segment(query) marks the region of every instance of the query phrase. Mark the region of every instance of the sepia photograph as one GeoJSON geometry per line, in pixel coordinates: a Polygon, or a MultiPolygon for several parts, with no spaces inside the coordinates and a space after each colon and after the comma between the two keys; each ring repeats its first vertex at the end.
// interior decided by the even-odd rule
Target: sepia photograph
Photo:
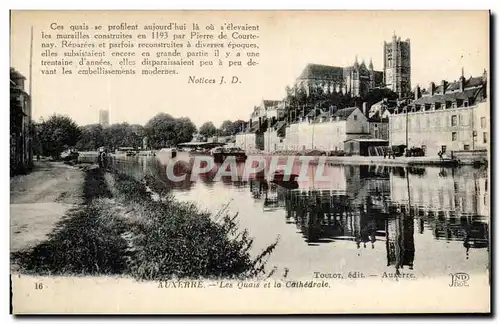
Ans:
{"type": "Polygon", "coordinates": [[[490,11],[45,11],[11,10],[10,19],[10,271],[12,314],[384,314],[491,313],[490,143],[491,136],[490,101],[490,11]]]}

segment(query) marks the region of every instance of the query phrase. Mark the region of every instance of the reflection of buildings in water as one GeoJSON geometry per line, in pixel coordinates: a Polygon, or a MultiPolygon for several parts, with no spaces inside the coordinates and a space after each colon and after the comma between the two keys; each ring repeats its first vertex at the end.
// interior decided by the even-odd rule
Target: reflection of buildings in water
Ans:
{"type": "Polygon", "coordinates": [[[402,178],[395,176],[391,176],[391,198],[396,205],[411,205],[410,212],[419,217],[419,232],[423,233],[426,227],[431,230],[435,239],[451,241],[463,241],[467,258],[470,248],[488,248],[488,223],[487,218],[489,214],[487,173],[483,170],[468,168],[450,169],[446,170],[438,168],[426,168],[426,177],[420,177],[409,172],[408,178],[402,178]]]}
{"type": "Polygon", "coordinates": [[[357,246],[361,248],[361,243],[366,249],[366,244],[370,242],[373,248],[375,241],[386,235],[383,221],[383,216],[380,209],[375,208],[369,196],[366,196],[363,202],[358,205],[353,205],[353,200],[342,191],[329,190],[311,191],[301,191],[299,190],[290,192],[289,199],[287,206],[287,219],[294,218],[296,225],[308,243],[328,242],[334,240],[344,240],[356,242],[357,246]]]}
{"type": "Polygon", "coordinates": [[[254,199],[258,200],[266,197],[269,187],[269,185],[267,181],[263,180],[250,179],[249,182],[250,186],[250,190],[254,199]]]}
{"type": "Polygon", "coordinates": [[[254,199],[258,200],[262,200],[264,211],[277,209],[279,208],[286,209],[287,199],[287,195],[289,195],[289,190],[282,187],[276,184],[260,178],[256,179],[249,179],[249,184],[250,190],[254,199]]]}
{"type": "Polygon", "coordinates": [[[395,266],[397,272],[405,266],[408,266],[411,271],[413,269],[415,253],[414,230],[414,220],[413,216],[408,214],[404,207],[403,209],[402,207],[401,214],[393,218],[388,218],[386,221],[386,234],[387,266],[395,266]]]}
{"type": "Polygon", "coordinates": [[[407,177],[400,177],[393,175],[390,177],[391,195],[391,200],[397,204],[410,204],[426,211],[443,211],[447,213],[453,212],[459,215],[476,215],[489,216],[487,196],[487,173],[483,170],[475,170],[470,168],[448,169],[445,175],[440,168],[427,168],[425,176],[409,173],[407,177]]]}
{"type": "Polygon", "coordinates": [[[487,220],[483,217],[468,215],[455,216],[452,212],[448,215],[441,211],[440,212],[427,214],[425,218],[431,229],[435,238],[439,240],[454,241],[463,241],[463,245],[466,251],[466,256],[468,259],[470,249],[489,248],[489,226],[487,220]]]}
{"type": "Polygon", "coordinates": [[[315,168],[310,169],[308,186],[301,185],[301,189],[290,191],[286,194],[287,223],[295,222],[305,239],[309,243],[325,242],[333,240],[347,240],[356,242],[359,248],[370,243],[373,249],[376,240],[385,236],[385,226],[383,220],[388,209],[388,199],[390,195],[389,168],[383,167],[355,166],[326,166],[324,174],[329,175],[330,182],[321,184],[314,182],[314,176],[315,168]]]}

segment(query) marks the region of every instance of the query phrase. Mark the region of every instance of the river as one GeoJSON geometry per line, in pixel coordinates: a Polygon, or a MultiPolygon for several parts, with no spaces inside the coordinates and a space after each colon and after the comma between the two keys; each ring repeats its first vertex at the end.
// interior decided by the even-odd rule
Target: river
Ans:
{"type": "MultiPolygon", "coordinates": [[[[410,273],[417,278],[422,277],[447,276],[451,273],[486,274],[489,268],[489,230],[488,173],[487,168],[475,168],[467,166],[456,168],[425,167],[411,168],[380,166],[326,166],[323,173],[329,181],[316,181],[314,172],[317,166],[310,164],[306,180],[299,181],[298,188],[288,189],[259,177],[245,181],[225,177],[218,179],[212,175],[171,185],[173,194],[180,200],[193,202],[202,209],[216,213],[226,204],[231,214],[238,213],[238,222],[241,229],[247,229],[254,242],[252,253],[256,254],[279,238],[279,244],[268,260],[267,269],[276,268],[276,274],[296,278],[312,278],[315,272],[339,274],[359,272],[367,276],[377,277],[389,273],[410,273]]],[[[156,157],[131,157],[115,163],[116,167],[138,178],[166,164],[168,160],[160,155],[156,157]]]]}

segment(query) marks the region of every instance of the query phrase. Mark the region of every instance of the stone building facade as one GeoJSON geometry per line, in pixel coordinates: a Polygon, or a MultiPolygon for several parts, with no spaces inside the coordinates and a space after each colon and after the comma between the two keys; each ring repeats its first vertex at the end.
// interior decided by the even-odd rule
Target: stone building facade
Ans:
{"type": "Polygon", "coordinates": [[[32,168],[33,160],[32,140],[33,136],[32,122],[31,99],[30,95],[25,90],[25,77],[12,67],[10,70],[10,171],[11,175],[26,172],[32,168]]]}
{"type": "Polygon", "coordinates": [[[331,116],[326,117],[320,116],[314,119],[303,119],[299,122],[288,125],[283,133],[287,134],[283,137],[275,130],[270,130],[264,134],[265,147],[265,151],[272,152],[277,150],[294,151],[310,150],[341,151],[344,149],[344,141],[354,138],[369,135],[369,122],[359,108],[352,107],[338,110],[331,116]]]}
{"type": "Polygon", "coordinates": [[[426,91],[422,91],[418,86],[415,90],[415,99],[409,105],[397,108],[390,117],[390,145],[405,145],[408,141],[408,147],[424,147],[427,156],[436,156],[439,151],[448,152],[453,151],[485,149],[489,148],[489,103],[487,99],[486,71],[483,76],[466,79],[462,74],[458,81],[449,83],[443,80],[438,88],[433,82],[426,91]]]}

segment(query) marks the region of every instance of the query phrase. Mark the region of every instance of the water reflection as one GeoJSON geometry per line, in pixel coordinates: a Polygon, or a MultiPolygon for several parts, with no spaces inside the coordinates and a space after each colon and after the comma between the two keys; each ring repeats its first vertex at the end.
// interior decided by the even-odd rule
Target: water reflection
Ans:
{"type": "MultiPolygon", "coordinates": [[[[181,183],[168,183],[173,188],[187,193],[207,190],[213,194],[209,201],[220,199],[216,193],[238,190],[238,194],[235,199],[243,202],[247,199],[251,200],[244,213],[250,220],[257,215],[273,217],[278,213],[283,213],[284,226],[297,228],[295,235],[313,251],[321,246],[329,246],[333,249],[355,250],[358,256],[369,250],[383,252],[387,261],[386,266],[395,269],[396,273],[403,269],[412,270],[427,257],[431,260],[429,267],[435,262],[454,262],[457,256],[446,251],[441,243],[458,245],[463,252],[463,259],[469,259],[473,250],[489,250],[489,214],[487,170],[464,167],[453,169],[431,168],[403,168],[376,166],[326,166],[325,173],[330,179],[329,183],[315,181],[315,166],[311,164],[307,181],[301,181],[298,189],[290,190],[267,181],[264,176],[258,174],[248,181],[223,176],[220,182],[215,181],[215,170],[211,170],[195,181],[187,180],[181,183]],[[436,248],[443,249],[432,256],[436,248]]],[[[136,176],[142,176],[146,171],[169,182],[162,172],[163,168],[154,168],[156,162],[149,160],[138,161],[117,166],[136,176]]],[[[250,233],[259,239],[260,228],[250,233]]],[[[276,234],[285,230],[276,228],[276,234]]]]}

